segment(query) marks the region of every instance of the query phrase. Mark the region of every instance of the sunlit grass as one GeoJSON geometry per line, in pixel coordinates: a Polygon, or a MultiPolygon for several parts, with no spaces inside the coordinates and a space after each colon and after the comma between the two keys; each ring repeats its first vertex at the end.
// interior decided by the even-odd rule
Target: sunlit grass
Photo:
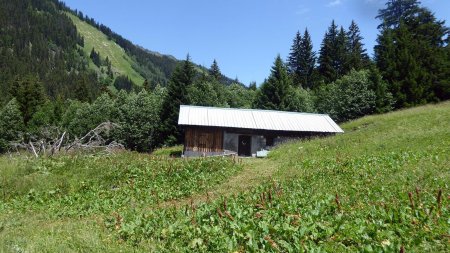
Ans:
{"type": "Polygon", "coordinates": [[[45,159],[0,156],[0,251],[54,252],[81,251],[235,252],[254,251],[282,252],[321,251],[334,252],[373,251],[398,252],[402,246],[408,252],[448,252],[450,171],[450,103],[446,102],[381,115],[371,116],[343,124],[344,134],[307,141],[287,143],[273,150],[268,159],[222,160],[169,158],[182,150],[181,146],[158,150],[151,155],[126,152],[112,155],[98,154],[82,154],[45,159]]]}
{"type": "MultiPolygon", "coordinates": [[[[132,68],[133,61],[125,52],[122,48],[113,41],[112,40],[108,40],[107,36],[100,31],[80,19],[71,13],[66,13],[72,20],[76,26],[79,32],[84,38],[84,47],[83,49],[86,55],[90,55],[92,48],[95,48],[96,51],[100,53],[100,55],[103,60],[107,57],[110,59],[113,69],[113,71],[129,77],[136,85],[140,85],[144,83],[144,78],[136,71],[132,68]]],[[[92,68],[97,69],[97,67],[91,61],[90,64],[92,68]]]]}

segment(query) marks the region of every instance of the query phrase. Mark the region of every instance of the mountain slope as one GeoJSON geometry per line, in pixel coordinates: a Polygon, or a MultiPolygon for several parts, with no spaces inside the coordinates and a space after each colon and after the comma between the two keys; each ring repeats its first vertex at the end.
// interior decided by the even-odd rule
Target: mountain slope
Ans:
{"type": "Polygon", "coordinates": [[[58,1],[50,0],[35,1],[27,0],[0,0],[0,93],[0,104],[6,103],[11,98],[10,91],[22,82],[31,80],[36,83],[37,89],[43,90],[51,98],[76,98],[82,100],[89,100],[95,98],[100,92],[100,88],[96,75],[86,67],[86,56],[77,49],[82,40],[70,19],[64,14],[59,11],[65,6],[58,1]]]}
{"type": "MultiPolygon", "coordinates": [[[[111,62],[114,74],[117,75],[124,75],[129,77],[135,84],[140,85],[146,80],[133,68],[133,64],[137,64],[126,54],[125,50],[113,41],[108,39],[108,37],[96,28],[81,20],[76,16],[68,12],[67,14],[73,22],[77,28],[78,33],[84,38],[84,43],[83,50],[87,56],[90,54],[93,47],[100,55],[104,60],[107,56],[111,62]]],[[[89,67],[98,71],[98,67],[90,60],[89,67]]]]}
{"type": "MultiPolygon", "coordinates": [[[[131,74],[135,77],[131,79],[139,79],[136,73],[154,85],[159,84],[165,87],[172,73],[179,61],[174,57],[170,55],[166,55],[146,49],[133,43],[127,39],[116,33],[106,26],[98,23],[92,18],[85,15],[80,11],[74,11],[66,8],[66,11],[72,14],[70,16],[78,28],[81,35],[85,37],[87,43],[84,46],[85,52],[89,53],[96,44],[101,47],[100,52],[104,51],[107,55],[109,50],[105,49],[102,44],[106,45],[114,41],[116,45],[122,48],[128,57],[124,57],[128,63],[121,63],[126,69],[121,72],[131,74]],[[132,69],[130,71],[130,63],[132,69]],[[105,42],[105,35],[107,39],[105,42]]],[[[236,81],[222,74],[220,82],[226,85],[231,84],[236,81]]],[[[208,69],[199,65],[195,65],[200,75],[208,72],[208,69]]]]}
{"type": "MultiPolygon", "coordinates": [[[[130,41],[115,33],[105,25],[98,24],[95,20],[70,9],[63,3],[57,0],[0,0],[0,93],[0,106],[5,104],[14,96],[11,92],[25,82],[33,84],[38,93],[43,92],[49,99],[56,100],[76,99],[82,101],[91,101],[113,84],[114,80],[121,76],[128,76],[136,85],[140,86],[146,78],[151,86],[160,85],[165,86],[179,61],[172,56],[160,54],[135,45],[130,41]],[[95,65],[90,53],[93,48],[101,54],[95,65]],[[106,60],[107,56],[111,64],[106,60]]],[[[197,65],[198,73],[204,73],[208,69],[197,65]]],[[[231,83],[231,79],[224,77],[221,81],[226,84],[231,83]]]]}

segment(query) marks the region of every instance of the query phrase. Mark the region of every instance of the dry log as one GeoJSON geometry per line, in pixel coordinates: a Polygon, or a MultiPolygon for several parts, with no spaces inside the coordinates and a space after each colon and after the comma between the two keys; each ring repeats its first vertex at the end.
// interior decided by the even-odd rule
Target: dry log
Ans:
{"type": "Polygon", "coordinates": [[[36,156],[37,159],[38,157],[38,155],[32,142],[30,141],[29,143],[35,156],[36,156]]]}
{"type": "Polygon", "coordinates": [[[113,129],[120,126],[117,124],[109,122],[103,122],[79,139],[77,137],[73,142],[64,141],[69,139],[67,137],[67,132],[60,133],[59,129],[45,129],[44,137],[40,140],[30,141],[28,143],[18,142],[10,143],[10,147],[17,150],[22,149],[28,150],[33,153],[36,158],[42,153],[46,155],[48,149],[50,157],[51,156],[64,150],[66,152],[72,149],[104,149],[110,151],[120,149],[124,149],[123,145],[115,141],[113,141],[108,144],[102,136],[103,133],[107,133],[113,129]],[[52,140],[51,136],[56,136],[52,140]],[[38,146],[38,150],[34,148],[38,146]]]}

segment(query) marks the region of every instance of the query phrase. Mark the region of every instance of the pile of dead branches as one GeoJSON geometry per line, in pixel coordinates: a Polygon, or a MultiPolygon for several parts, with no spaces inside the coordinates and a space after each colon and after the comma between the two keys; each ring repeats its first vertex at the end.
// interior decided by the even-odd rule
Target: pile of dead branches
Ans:
{"type": "Polygon", "coordinates": [[[109,133],[115,128],[121,127],[118,124],[110,122],[103,122],[80,138],[75,137],[71,139],[67,132],[62,132],[61,134],[58,130],[46,131],[54,133],[50,135],[57,136],[54,138],[50,138],[44,133],[45,138],[26,142],[21,142],[9,143],[13,151],[26,150],[31,152],[35,157],[44,156],[52,156],[57,153],[64,152],[86,150],[104,150],[110,152],[124,149],[123,145],[115,141],[105,140],[104,136],[109,136],[109,133]],[[60,133],[56,135],[55,132],[59,132],[60,133]]]}

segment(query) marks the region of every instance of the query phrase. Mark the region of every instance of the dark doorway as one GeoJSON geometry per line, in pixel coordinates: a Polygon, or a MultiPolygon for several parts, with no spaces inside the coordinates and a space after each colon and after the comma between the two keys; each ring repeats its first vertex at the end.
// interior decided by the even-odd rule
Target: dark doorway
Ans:
{"type": "Polygon", "coordinates": [[[240,134],[238,141],[239,139],[238,150],[238,155],[241,156],[251,156],[251,136],[241,135],[240,134]]]}
{"type": "Polygon", "coordinates": [[[274,144],[274,137],[272,136],[265,136],[266,142],[266,146],[272,147],[274,144]]]}

